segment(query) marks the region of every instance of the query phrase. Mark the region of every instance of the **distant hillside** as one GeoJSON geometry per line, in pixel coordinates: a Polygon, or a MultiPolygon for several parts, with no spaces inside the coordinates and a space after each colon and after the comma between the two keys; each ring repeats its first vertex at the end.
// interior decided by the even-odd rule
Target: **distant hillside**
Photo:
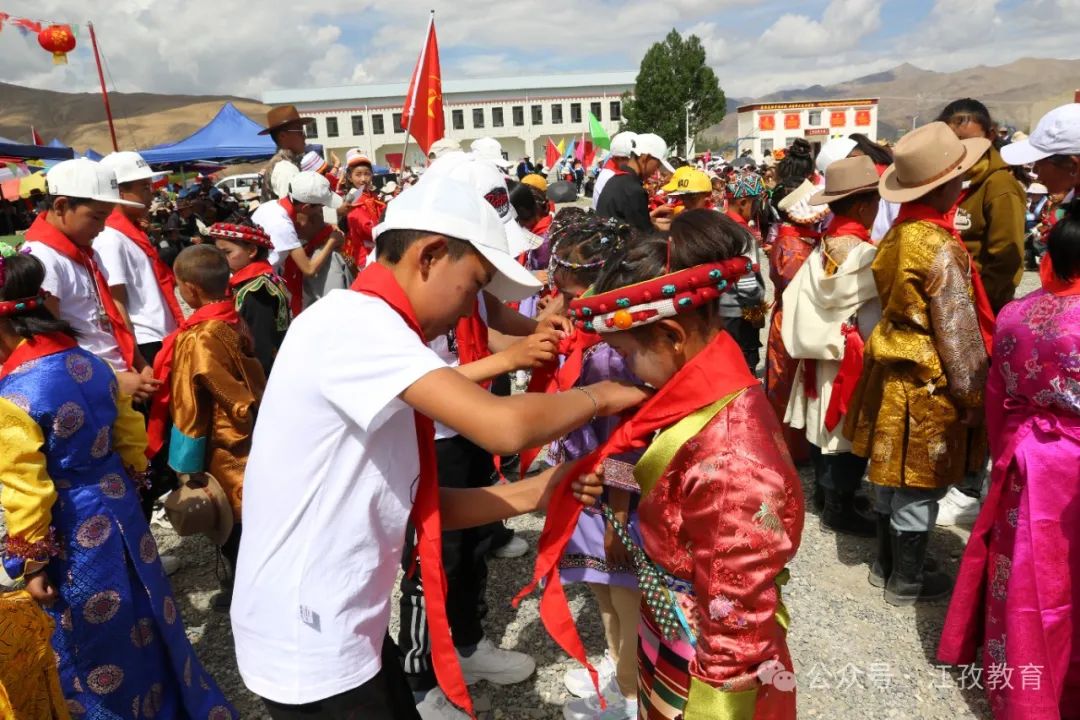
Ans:
{"type": "MultiPolygon", "coordinates": [[[[805,88],[779,91],[759,98],[738,100],[735,104],[863,97],[880,97],[879,118],[879,135],[893,139],[911,125],[914,116],[919,124],[932,121],[949,101],[964,97],[973,97],[982,101],[990,108],[995,120],[1008,126],[1027,131],[1047,109],[1072,100],[1074,90],[1080,87],[1080,60],[1024,59],[998,67],[980,66],[949,73],[935,72],[904,64],[887,71],[828,86],[815,85],[805,88]]],[[[735,112],[730,112],[724,121],[702,134],[729,143],[737,134],[735,112]]]]}
{"type": "MultiPolygon", "coordinates": [[[[0,83],[0,97],[4,98],[0,117],[0,136],[28,144],[32,125],[47,143],[54,137],[81,151],[91,147],[102,153],[112,150],[101,96],[95,93],[63,93],[0,83]]],[[[265,122],[266,106],[251,100],[227,96],[160,95],[149,93],[111,93],[109,97],[120,148],[141,148],[186,137],[214,117],[224,102],[231,101],[243,112],[257,122],[265,122]]]]}

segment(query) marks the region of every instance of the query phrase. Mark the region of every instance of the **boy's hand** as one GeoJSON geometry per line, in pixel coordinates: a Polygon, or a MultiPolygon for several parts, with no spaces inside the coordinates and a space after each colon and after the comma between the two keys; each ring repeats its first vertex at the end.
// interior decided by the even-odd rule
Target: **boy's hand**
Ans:
{"type": "Polygon", "coordinates": [[[564,314],[561,312],[544,315],[537,324],[536,332],[553,331],[558,333],[557,340],[573,332],[573,322],[564,314]]]}
{"type": "Polygon", "coordinates": [[[558,332],[551,330],[539,330],[535,333],[519,340],[505,350],[508,363],[512,370],[531,369],[556,360],[557,355],[556,351],[559,340],[558,332]]]}
{"type": "Polygon", "coordinates": [[[132,371],[117,373],[118,385],[121,393],[132,397],[135,402],[147,402],[161,386],[161,382],[153,378],[153,369],[147,366],[137,373],[132,371]]]}
{"type": "Polygon", "coordinates": [[[653,390],[623,382],[609,381],[604,381],[584,387],[597,403],[597,416],[609,416],[616,415],[643,402],[654,394],[653,390]]]}
{"type": "Polygon", "coordinates": [[[583,505],[587,507],[593,505],[601,495],[603,491],[603,466],[598,466],[593,472],[582,476],[572,483],[572,489],[574,497],[583,505]]]}
{"type": "Polygon", "coordinates": [[[540,322],[546,321],[549,317],[554,316],[562,317],[566,315],[567,307],[565,296],[561,293],[558,293],[553,296],[546,295],[539,300],[537,306],[537,315],[540,322]]]}
{"type": "Polygon", "coordinates": [[[54,587],[53,587],[44,571],[39,571],[30,577],[27,582],[26,589],[34,600],[40,605],[44,607],[52,606],[58,596],[54,587]]]}

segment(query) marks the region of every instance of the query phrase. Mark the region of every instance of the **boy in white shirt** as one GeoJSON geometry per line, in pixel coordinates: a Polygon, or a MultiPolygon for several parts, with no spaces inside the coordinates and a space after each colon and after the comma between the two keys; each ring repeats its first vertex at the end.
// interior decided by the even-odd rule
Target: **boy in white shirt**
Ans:
{"type": "MultiPolygon", "coordinates": [[[[420,555],[437,675],[449,698],[471,710],[446,621],[445,582],[439,557],[440,531],[474,526],[541,508],[562,475],[560,468],[515,484],[460,490],[438,489],[432,420],[445,424],[492,453],[508,454],[549,441],[599,414],[615,414],[645,398],[641,389],[606,383],[560,394],[495,397],[440,359],[424,341],[446,333],[471,310],[482,287],[508,302],[535,293],[535,280],[507,251],[506,236],[497,214],[472,187],[448,178],[425,178],[390,204],[385,221],[375,229],[378,261],[363,271],[351,290],[334,290],[297,318],[281,347],[260,409],[245,478],[245,533],[241,542],[231,615],[239,669],[247,687],[264,698],[271,718],[418,718],[391,639],[387,638],[391,596],[409,517],[420,531],[420,555]]],[[[590,502],[599,487],[580,483],[573,488],[581,502],[590,502]]]]}
{"type": "Polygon", "coordinates": [[[304,277],[313,277],[330,258],[333,251],[342,239],[338,232],[310,257],[306,253],[296,224],[298,215],[321,216],[325,207],[335,210],[341,206],[343,199],[332,191],[326,178],[312,170],[296,173],[290,181],[286,197],[261,204],[252,215],[251,220],[269,234],[274,246],[267,261],[280,272],[286,259],[292,259],[304,277]]]}

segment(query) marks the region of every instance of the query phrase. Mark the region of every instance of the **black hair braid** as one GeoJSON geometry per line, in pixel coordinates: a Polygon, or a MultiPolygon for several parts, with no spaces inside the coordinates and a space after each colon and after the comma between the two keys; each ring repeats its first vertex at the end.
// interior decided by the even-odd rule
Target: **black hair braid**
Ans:
{"type": "Polygon", "coordinates": [[[588,287],[595,281],[606,262],[631,240],[634,231],[631,227],[614,219],[604,219],[592,213],[573,206],[559,211],[552,223],[549,237],[551,241],[551,257],[549,275],[554,279],[557,274],[565,279],[569,277],[579,284],[588,287]]]}
{"type": "Polygon", "coordinates": [[[1080,276],[1080,200],[1074,200],[1062,207],[1064,214],[1061,220],[1056,223],[1048,236],[1047,247],[1054,273],[1061,280],[1070,281],[1080,276]]]}

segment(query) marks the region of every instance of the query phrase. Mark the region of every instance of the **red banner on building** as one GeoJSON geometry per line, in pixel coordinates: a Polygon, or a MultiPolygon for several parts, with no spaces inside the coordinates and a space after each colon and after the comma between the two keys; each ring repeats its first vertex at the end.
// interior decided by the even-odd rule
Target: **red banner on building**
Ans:
{"type": "Polygon", "coordinates": [[[867,127],[871,125],[871,110],[860,110],[856,112],[855,121],[856,126],[863,127],[867,127]]]}
{"type": "Polygon", "coordinates": [[[835,128],[844,127],[847,122],[847,115],[846,111],[837,111],[830,114],[830,126],[835,128]]]}
{"type": "Polygon", "coordinates": [[[794,129],[799,129],[801,126],[801,115],[792,113],[793,114],[785,114],[784,123],[784,127],[789,130],[794,129]]]}
{"type": "Polygon", "coordinates": [[[775,130],[775,115],[771,114],[763,114],[759,116],[759,130],[766,131],[771,131],[775,130]]]}

